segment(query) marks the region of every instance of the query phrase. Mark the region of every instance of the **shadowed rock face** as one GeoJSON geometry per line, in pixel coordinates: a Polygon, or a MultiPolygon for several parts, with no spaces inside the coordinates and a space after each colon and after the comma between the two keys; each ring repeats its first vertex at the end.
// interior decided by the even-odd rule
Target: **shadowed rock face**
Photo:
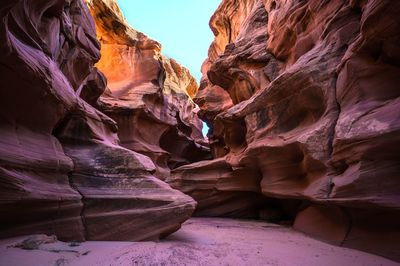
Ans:
{"type": "Polygon", "coordinates": [[[184,166],[174,170],[168,182],[197,199],[199,211],[219,209],[212,216],[235,212],[240,214],[260,207],[260,201],[252,194],[243,194],[249,191],[273,198],[298,200],[294,228],[332,243],[365,250],[400,260],[399,245],[400,200],[399,193],[400,156],[398,152],[400,133],[399,101],[400,67],[400,22],[396,16],[400,11],[400,2],[369,0],[362,1],[224,0],[209,22],[216,37],[209,50],[209,56],[203,65],[201,86],[195,100],[200,106],[200,113],[211,128],[209,138],[214,160],[184,166]],[[232,200],[225,200],[228,193],[232,200]],[[241,195],[242,201],[235,200],[241,195]]]}
{"type": "Polygon", "coordinates": [[[65,1],[61,0],[42,1],[26,0],[7,0],[2,2],[0,9],[0,136],[0,237],[37,233],[56,234],[60,239],[73,240],[139,240],[159,237],[177,230],[181,223],[191,216],[196,204],[191,198],[173,189],[152,175],[156,169],[150,158],[122,147],[118,145],[117,123],[96,109],[98,97],[105,91],[106,81],[104,77],[93,65],[100,59],[100,44],[96,39],[95,26],[86,4],[80,0],[65,1]]]}
{"type": "Polygon", "coordinates": [[[161,45],[143,34],[131,28],[128,24],[114,1],[93,0],[89,2],[89,7],[95,20],[98,38],[102,45],[101,52],[102,56],[97,66],[108,78],[108,89],[99,102],[99,108],[116,121],[120,130],[118,134],[121,140],[121,145],[129,149],[149,156],[156,166],[156,176],[161,179],[168,177],[170,170],[179,166],[201,160],[210,159],[208,144],[201,133],[202,123],[197,116],[197,108],[191,99],[197,92],[198,88],[196,82],[187,69],[183,67],[173,60],[161,55],[161,45]]]}

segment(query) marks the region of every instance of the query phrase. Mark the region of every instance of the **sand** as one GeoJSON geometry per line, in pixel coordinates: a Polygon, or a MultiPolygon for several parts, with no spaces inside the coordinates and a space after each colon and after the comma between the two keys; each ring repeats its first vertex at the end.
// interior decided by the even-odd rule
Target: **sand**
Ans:
{"type": "Polygon", "coordinates": [[[310,238],[289,228],[258,221],[253,221],[213,218],[192,218],[184,224],[180,230],[164,240],[156,242],[97,242],[91,241],[75,244],[60,242],[41,244],[38,250],[26,250],[12,246],[24,240],[27,236],[0,240],[0,266],[25,266],[38,265],[42,266],[83,265],[87,266],[96,265],[100,266],[107,265],[213,265],[281,265],[317,266],[379,265],[400,265],[400,264],[378,256],[351,249],[333,246],[310,238]]]}

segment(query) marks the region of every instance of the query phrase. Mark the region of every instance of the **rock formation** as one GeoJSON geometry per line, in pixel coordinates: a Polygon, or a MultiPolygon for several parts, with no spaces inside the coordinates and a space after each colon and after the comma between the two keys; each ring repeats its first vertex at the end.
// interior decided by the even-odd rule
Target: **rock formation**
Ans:
{"type": "Polygon", "coordinates": [[[136,31],[128,25],[119,8],[114,1],[92,0],[88,5],[95,20],[98,38],[102,42],[101,59],[96,65],[107,77],[109,90],[102,96],[99,102],[99,108],[117,122],[119,129],[118,133],[122,146],[150,157],[157,167],[156,176],[163,180],[169,176],[170,169],[186,164],[201,160],[210,159],[208,144],[201,133],[202,121],[197,117],[195,105],[191,99],[197,92],[198,88],[197,83],[188,70],[183,67],[173,60],[161,55],[161,45],[140,32],[136,31]]]}
{"type": "MultiPolygon", "coordinates": [[[[196,204],[192,199],[153,176],[156,169],[150,158],[120,146],[116,122],[98,110],[98,98],[106,88],[106,79],[93,65],[100,59],[100,44],[96,39],[95,26],[86,4],[80,0],[56,0],[46,1],[24,0],[4,0],[0,6],[0,120],[0,237],[37,233],[55,234],[61,239],[86,240],[139,240],[159,237],[178,229],[181,223],[190,217],[196,204]]],[[[139,104],[162,100],[154,88],[139,104]]],[[[150,62],[146,71],[159,71],[159,61],[150,62]]],[[[142,44],[148,47],[157,47],[156,43],[149,40],[142,44]]],[[[167,61],[168,66],[179,69],[173,61],[167,61]]],[[[180,115],[183,121],[187,121],[188,112],[180,115]]],[[[181,73],[177,70],[176,75],[180,78],[181,73]]],[[[151,87],[144,84],[141,88],[151,87]]],[[[164,105],[153,105],[159,108],[164,105]]]]}
{"type": "Polygon", "coordinates": [[[359,249],[399,260],[400,182],[397,177],[400,172],[400,156],[397,150],[400,139],[399,95],[400,73],[400,21],[396,18],[400,10],[400,2],[372,0],[297,1],[269,0],[223,0],[209,23],[216,37],[209,50],[209,56],[202,68],[203,77],[195,101],[200,107],[200,114],[210,127],[209,139],[214,159],[176,168],[167,182],[197,199],[200,214],[218,216],[255,215],[255,210],[261,209],[264,217],[294,217],[294,228],[331,243],[359,249]],[[291,200],[288,205],[280,199],[291,200]],[[269,199],[261,199],[256,195],[262,195],[269,199]]]}
{"type": "Polygon", "coordinates": [[[64,240],[137,240],[158,238],[176,230],[194,211],[196,203],[188,194],[198,201],[196,216],[254,217],[279,222],[289,222],[296,229],[327,242],[375,253],[399,261],[400,183],[397,177],[400,172],[400,156],[396,149],[400,143],[399,89],[400,79],[400,2],[375,0],[223,0],[209,23],[215,37],[202,68],[203,77],[199,88],[187,69],[161,54],[161,45],[128,25],[114,0],[53,0],[45,1],[23,0],[3,0],[0,8],[0,237],[37,233],[53,234],[64,240]],[[210,158],[208,145],[201,135],[201,123],[197,114],[209,125],[210,158]]]}

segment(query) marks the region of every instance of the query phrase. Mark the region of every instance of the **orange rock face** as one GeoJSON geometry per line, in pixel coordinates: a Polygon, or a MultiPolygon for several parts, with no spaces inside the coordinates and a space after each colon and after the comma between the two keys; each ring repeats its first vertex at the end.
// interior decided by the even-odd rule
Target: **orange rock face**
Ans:
{"type": "Polygon", "coordinates": [[[119,127],[119,136],[121,140],[121,145],[129,149],[149,156],[157,167],[156,176],[163,180],[169,176],[170,169],[189,163],[210,158],[208,145],[201,133],[202,123],[196,113],[196,106],[190,98],[196,94],[198,89],[196,81],[187,70],[172,59],[166,57],[161,54],[161,45],[155,41],[150,39],[142,33],[135,30],[129,26],[115,2],[109,1],[94,0],[89,3],[89,7],[95,20],[98,38],[102,44],[100,61],[96,65],[108,78],[108,89],[99,102],[99,108],[116,121],[119,127]]]}
{"type": "Polygon", "coordinates": [[[223,0],[209,23],[216,37],[209,50],[209,56],[202,67],[203,77],[195,101],[200,107],[200,114],[210,127],[209,138],[214,160],[184,166],[174,170],[168,182],[197,199],[200,213],[206,210],[218,210],[208,215],[225,215],[230,212],[248,216],[255,210],[269,205],[248,192],[261,194],[269,198],[294,200],[289,209],[279,206],[283,216],[296,216],[294,223],[295,228],[332,243],[365,250],[400,260],[399,246],[400,198],[399,189],[400,157],[398,151],[400,135],[399,98],[400,70],[400,22],[396,16],[400,11],[400,2],[369,0],[361,1],[223,0]]]}
{"type": "MultiPolygon", "coordinates": [[[[100,59],[100,43],[96,40],[95,25],[87,7],[82,0],[63,1],[7,0],[0,5],[0,211],[0,237],[39,233],[54,234],[64,240],[136,240],[157,238],[177,230],[182,222],[190,217],[196,204],[192,199],[153,176],[156,168],[149,157],[119,146],[116,122],[97,109],[99,97],[106,89],[106,78],[93,66],[100,59]]],[[[159,71],[158,62],[149,61],[145,68],[149,71],[159,71]]],[[[150,93],[146,99],[152,101],[154,94],[150,93]]],[[[154,41],[143,45],[151,46],[154,41]]],[[[182,114],[182,121],[187,118],[182,114]]]]}

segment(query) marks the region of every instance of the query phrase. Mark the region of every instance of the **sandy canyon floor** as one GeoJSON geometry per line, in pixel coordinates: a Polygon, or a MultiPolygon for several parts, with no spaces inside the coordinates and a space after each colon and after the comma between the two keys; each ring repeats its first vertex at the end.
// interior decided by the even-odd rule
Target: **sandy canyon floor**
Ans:
{"type": "Polygon", "coordinates": [[[289,228],[260,221],[256,221],[210,218],[192,218],[183,225],[182,229],[170,236],[166,239],[158,242],[99,242],[67,243],[57,241],[53,243],[41,244],[36,250],[25,250],[14,246],[28,237],[22,237],[0,240],[0,266],[6,266],[49,265],[53,266],[72,265],[163,265],[300,265],[310,266],[315,265],[337,265],[341,266],[354,265],[400,265],[392,261],[378,256],[359,251],[330,245],[310,238],[289,228]]]}

